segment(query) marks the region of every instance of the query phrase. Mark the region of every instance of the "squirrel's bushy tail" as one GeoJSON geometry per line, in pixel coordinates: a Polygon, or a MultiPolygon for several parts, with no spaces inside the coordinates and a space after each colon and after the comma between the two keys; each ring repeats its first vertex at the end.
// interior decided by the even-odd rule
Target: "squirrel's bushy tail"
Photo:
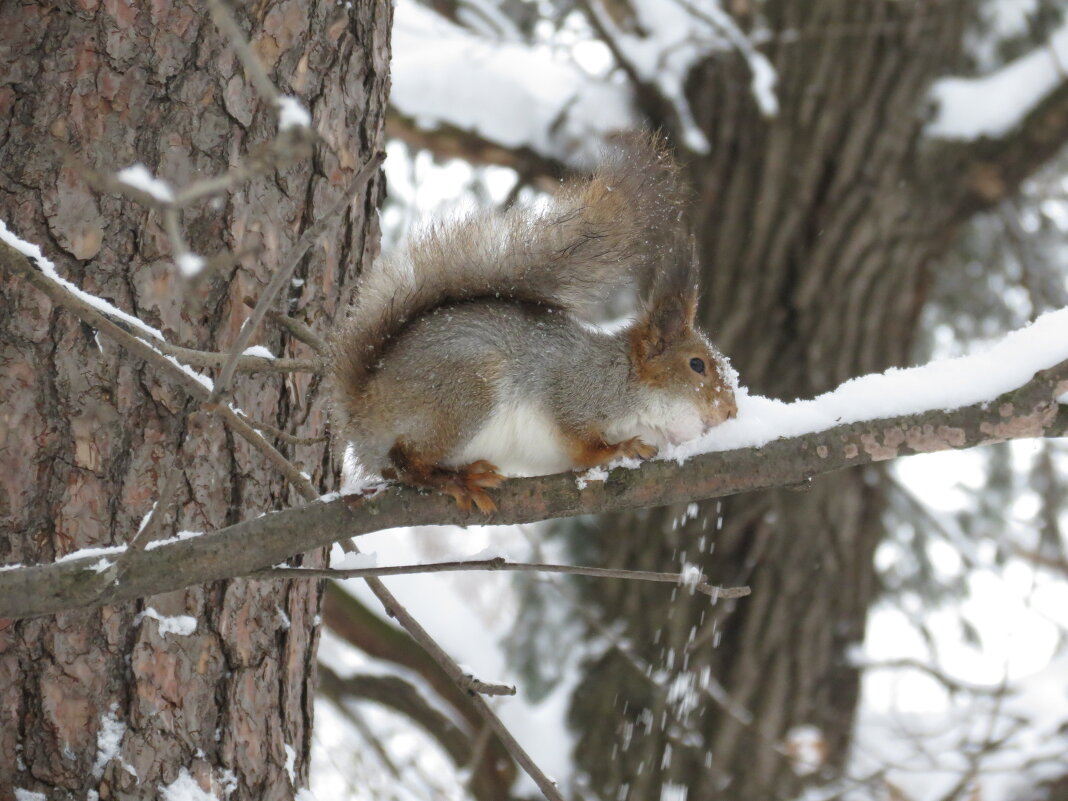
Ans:
{"type": "Polygon", "coordinates": [[[566,181],[551,203],[542,208],[514,207],[505,212],[476,213],[461,219],[434,224],[392,255],[378,261],[360,280],[346,320],[333,341],[338,399],[356,398],[374,366],[409,323],[438,307],[453,303],[488,298],[550,305],[582,315],[623,284],[648,285],[652,273],[676,243],[684,202],[677,166],[658,137],[646,135],[624,139],[607,151],[600,165],[590,177],[566,181]]]}

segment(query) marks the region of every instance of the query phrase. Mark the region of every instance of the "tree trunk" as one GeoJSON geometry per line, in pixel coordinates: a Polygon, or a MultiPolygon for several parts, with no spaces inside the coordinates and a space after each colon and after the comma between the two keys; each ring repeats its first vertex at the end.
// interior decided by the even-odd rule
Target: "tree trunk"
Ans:
{"type": "MultiPolygon", "coordinates": [[[[767,52],[778,72],[779,117],[762,119],[751,97],[748,70],[738,58],[721,57],[690,75],[689,98],[712,149],[689,170],[697,189],[696,225],[705,263],[703,320],[753,392],[789,400],[825,392],[850,377],[908,363],[931,262],[951,243],[958,217],[924,165],[927,154],[920,137],[930,81],[957,66],[965,24],[975,12],[974,3],[825,0],[774,0],[761,5],[774,39],[767,52]]],[[[678,508],[606,519],[597,539],[606,565],[662,570],[673,560],[699,563],[716,584],[752,584],[753,597],[709,607],[706,599],[623,582],[586,584],[605,620],[623,620],[638,663],[611,649],[590,667],[574,698],[571,718],[581,731],[578,758],[601,798],[658,799],[666,782],[688,787],[688,798],[757,801],[793,797],[818,766],[790,761],[787,735],[795,726],[816,726],[831,776],[847,757],[860,676],[849,664],[848,650],[864,640],[866,616],[879,588],[871,557],[883,536],[881,471],[869,467],[821,479],[803,492],[775,491],[706,504],[692,520],[678,508]]]]}
{"type": "MultiPolygon", "coordinates": [[[[193,252],[210,256],[226,249],[247,255],[188,287],[178,278],[159,214],[119,196],[95,193],[61,154],[67,149],[102,173],[140,162],[174,186],[227,171],[277,131],[278,112],[260,100],[202,3],[85,2],[0,6],[0,217],[19,236],[38,245],[68,279],[161,329],[172,343],[226,351],[273,270],[301,233],[335,202],[355,171],[381,147],[388,79],[390,4],[367,0],[344,3],[291,0],[243,6],[237,17],[280,92],[295,96],[310,110],[324,142],[314,158],[266,173],[218,200],[185,209],[184,230],[193,252]]],[[[317,583],[235,579],[117,606],[22,621],[0,621],[0,799],[11,799],[18,788],[52,798],[154,799],[167,784],[192,781],[229,800],[291,798],[307,779],[321,587],[317,583]],[[157,619],[191,615],[190,622],[157,619]]],[[[151,509],[180,442],[186,462],[178,492],[158,534],[209,530],[300,500],[262,459],[209,414],[199,414],[179,389],[16,279],[0,276],[0,564],[48,562],[80,548],[127,543],[151,509]]],[[[322,330],[335,315],[347,284],[377,250],[380,179],[373,179],[341,221],[312,248],[278,307],[322,330]]],[[[301,437],[324,432],[324,401],[317,379],[299,374],[238,376],[233,401],[253,417],[301,437]]],[[[276,443],[325,490],[336,472],[327,446],[276,443]]],[[[307,347],[271,328],[253,339],[278,355],[311,356],[307,347]]]]}

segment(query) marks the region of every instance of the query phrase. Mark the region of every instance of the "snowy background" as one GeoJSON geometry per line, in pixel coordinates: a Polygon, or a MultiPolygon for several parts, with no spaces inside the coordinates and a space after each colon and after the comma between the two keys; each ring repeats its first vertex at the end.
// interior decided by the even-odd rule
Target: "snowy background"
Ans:
{"type": "MultiPolygon", "coordinates": [[[[1067,457],[1060,444],[1027,441],[988,452],[945,453],[898,460],[891,469],[897,492],[892,533],[875,556],[889,594],[872,612],[866,638],[849,657],[866,671],[848,778],[806,797],[873,798],[867,779],[875,775],[913,801],[939,800],[965,785],[986,801],[1020,799],[1041,778],[1063,774],[1068,746],[1068,656],[1062,648],[1068,619],[1068,582],[1061,568],[1033,557],[1049,550],[1038,533],[1049,508],[1032,478],[1040,467],[1064,477],[1067,457]]],[[[632,123],[630,86],[614,71],[608,48],[575,15],[537,25],[534,43],[521,36],[492,2],[466,3],[466,28],[447,21],[412,0],[398,0],[394,37],[394,106],[419,126],[453,125],[512,147],[527,147],[574,165],[589,164],[596,136],[632,123]]],[[[1068,347],[1068,310],[1050,316],[1005,342],[1001,337],[1044,311],[1021,289],[1022,259],[1004,243],[1020,232],[1051,260],[1063,255],[1068,222],[1068,165],[1059,162],[1026,187],[1010,223],[995,215],[976,222],[956,258],[968,261],[968,247],[997,252],[1003,268],[983,273],[969,291],[972,313],[963,315],[951,300],[958,288],[942,287],[945,302],[927,314],[927,337],[915,363],[970,354],[970,358],[858,381],[830,397],[795,405],[743,396],[738,419],[672,455],[759,444],[774,436],[811,431],[839,422],[969,403],[1018,385],[1036,370],[1062,360],[1068,347]]],[[[520,622],[522,587],[513,576],[476,574],[419,576],[391,580],[389,585],[446,648],[479,676],[519,686],[519,696],[496,700],[495,707],[539,764],[565,788],[574,780],[566,713],[579,662],[604,644],[568,633],[574,602],[563,579],[543,579],[558,587],[559,607],[547,619],[558,643],[550,692],[534,701],[524,690],[523,675],[508,658],[507,638],[520,622]]],[[[312,788],[319,798],[467,798],[464,775],[411,722],[372,703],[353,703],[346,710],[362,722],[356,727],[331,701],[318,703],[312,788]],[[377,757],[368,737],[385,747],[377,757]]],[[[1057,27],[1045,47],[1018,53],[998,45],[1021,34],[1038,11],[1038,1],[1010,0],[987,4],[987,29],[972,42],[977,77],[949,77],[934,86],[928,136],[964,140],[1007,131],[1061,82],[1068,59],[1068,27],[1057,27]]],[[[695,21],[685,3],[636,3],[645,36],[616,32],[640,73],[678,100],[688,146],[697,153],[709,147],[681,101],[680,76],[705,47],[738,47],[750,58],[759,108],[774,115],[776,76],[751,46],[761,33],[741,34],[715,4],[700,4],[716,19],[695,21]],[[707,26],[703,40],[688,35],[696,25],[707,26]]],[[[536,201],[538,194],[507,167],[474,167],[461,160],[436,160],[428,153],[393,140],[386,165],[390,198],[383,214],[385,247],[393,246],[420,220],[479,204],[536,201]]],[[[542,539],[540,526],[383,531],[362,541],[383,565],[501,553],[516,560],[567,560],[557,541],[542,539]]],[[[325,631],[321,659],[341,675],[391,671],[325,631]]],[[[801,773],[818,770],[821,757],[819,731],[795,730],[787,743],[801,773]]],[[[344,586],[373,607],[373,600],[357,580],[344,586]]],[[[1062,269],[1050,294],[1063,300],[1066,284],[1062,269]]],[[[663,798],[686,798],[685,788],[668,788],[663,798]]]]}

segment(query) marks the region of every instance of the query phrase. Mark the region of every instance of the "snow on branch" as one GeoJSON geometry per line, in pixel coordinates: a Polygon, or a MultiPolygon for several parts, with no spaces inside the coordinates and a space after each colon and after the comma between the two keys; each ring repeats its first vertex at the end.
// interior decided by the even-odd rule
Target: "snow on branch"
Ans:
{"type": "MultiPolygon", "coordinates": [[[[619,29],[601,0],[582,0],[581,5],[587,17],[641,95],[655,94],[656,105],[667,109],[678,132],[679,140],[694,153],[708,153],[711,146],[695,120],[685,93],[685,82],[694,67],[715,51],[736,50],[745,60],[752,76],[751,85],[753,97],[762,114],[771,118],[778,113],[778,100],[774,91],[777,75],[769,60],[757,50],[754,44],[716,0],[698,5],[686,0],[648,0],[633,5],[635,27],[641,34],[619,29]]],[[[654,111],[652,117],[661,116],[654,111]]]]}
{"type": "Polygon", "coordinates": [[[1068,24],[1054,32],[1046,44],[989,74],[973,78],[947,77],[935,82],[930,95],[938,105],[937,114],[927,127],[927,134],[933,138],[953,140],[973,140],[983,137],[1000,138],[1017,128],[1032,111],[1056,89],[1068,80],[1068,24]]]}
{"type": "Polygon", "coordinates": [[[488,519],[476,512],[462,512],[448,496],[396,486],[362,495],[336,496],[130,555],[125,582],[101,587],[94,557],[0,571],[0,617],[18,618],[132,599],[211,581],[256,573],[295,555],[350,537],[398,526],[438,524],[518,523],[637,507],[689,502],[759,489],[801,485],[825,473],[916,453],[968,448],[1018,438],[1064,436],[1068,431],[1068,410],[1056,401],[1068,392],[1068,309],[1046,315],[1030,327],[1013,334],[976,362],[960,359],[858,379],[817,400],[786,404],[752,398],[740,406],[739,418],[760,416],[762,403],[781,411],[781,418],[766,424],[754,422],[766,444],[717,451],[715,443],[702,442],[705,452],[688,455],[680,451],[635,467],[619,466],[597,477],[567,473],[507,481],[496,494],[500,512],[488,519]],[[981,369],[999,374],[974,392],[978,393],[1024,375],[1020,384],[949,411],[944,410],[951,386],[972,381],[971,369],[981,369]],[[876,417],[822,427],[833,418],[814,415],[812,403],[830,416],[838,412],[855,418],[867,411],[876,417]],[[915,400],[919,385],[931,381],[939,388],[915,400]],[[878,417],[884,409],[911,409],[891,417],[878,417]],[[774,438],[774,430],[789,420],[793,428],[774,438]],[[855,415],[848,412],[850,398],[858,403],[855,415]]]}
{"type": "Polygon", "coordinates": [[[681,143],[695,152],[708,152],[709,144],[694,120],[682,88],[692,67],[715,51],[736,50],[750,67],[754,100],[764,115],[773,116],[778,110],[775,69],[718,3],[693,4],[687,0],[652,0],[634,5],[637,34],[617,27],[599,0],[584,0],[581,8],[629,80],[594,76],[552,47],[483,36],[453,23],[414,0],[398,0],[394,20],[391,107],[401,118],[406,137],[418,142],[422,131],[458,130],[502,148],[533,153],[548,161],[578,167],[590,166],[610,133],[636,128],[640,123],[636,107],[655,96],[656,118],[673,119],[681,143]]]}
{"type": "Polygon", "coordinates": [[[505,148],[526,148],[551,158],[578,166],[593,163],[606,136],[614,131],[633,129],[637,122],[628,85],[595,79],[574,63],[554,55],[550,48],[485,39],[452,23],[414,0],[397,0],[394,19],[391,103],[395,110],[423,130],[447,126],[474,133],[505,148]]]}

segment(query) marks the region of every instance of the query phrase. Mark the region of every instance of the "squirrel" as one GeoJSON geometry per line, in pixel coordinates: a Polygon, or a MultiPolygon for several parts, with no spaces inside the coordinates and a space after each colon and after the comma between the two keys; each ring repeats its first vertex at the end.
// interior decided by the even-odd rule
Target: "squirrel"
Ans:
{"type": "Polygon", "coordinates": [[[483,212],[449,223],[435,223],[392,256],[380,259],[357,281],[353,303],[332,340],[332,373],[336,426],[365,471],[449,494],[462,509],[491,513],[497,508],[487,489],[499,486],[505,475],[536,475],[597,466],[621,457],[649,459],[664,445],[689,439],[736,415],[736,375],[725,358],[695,325],[698,295],[696,254],[683,222],[685,198],[676,164],[659,138],[648,134],[614,145],[591,176],[565,181],[548,206],[483,212]],[[589,314],[615,290],[626,287],[639,292],[639,314],[624,327],[611,331],[593,326],[589,314]]]}

